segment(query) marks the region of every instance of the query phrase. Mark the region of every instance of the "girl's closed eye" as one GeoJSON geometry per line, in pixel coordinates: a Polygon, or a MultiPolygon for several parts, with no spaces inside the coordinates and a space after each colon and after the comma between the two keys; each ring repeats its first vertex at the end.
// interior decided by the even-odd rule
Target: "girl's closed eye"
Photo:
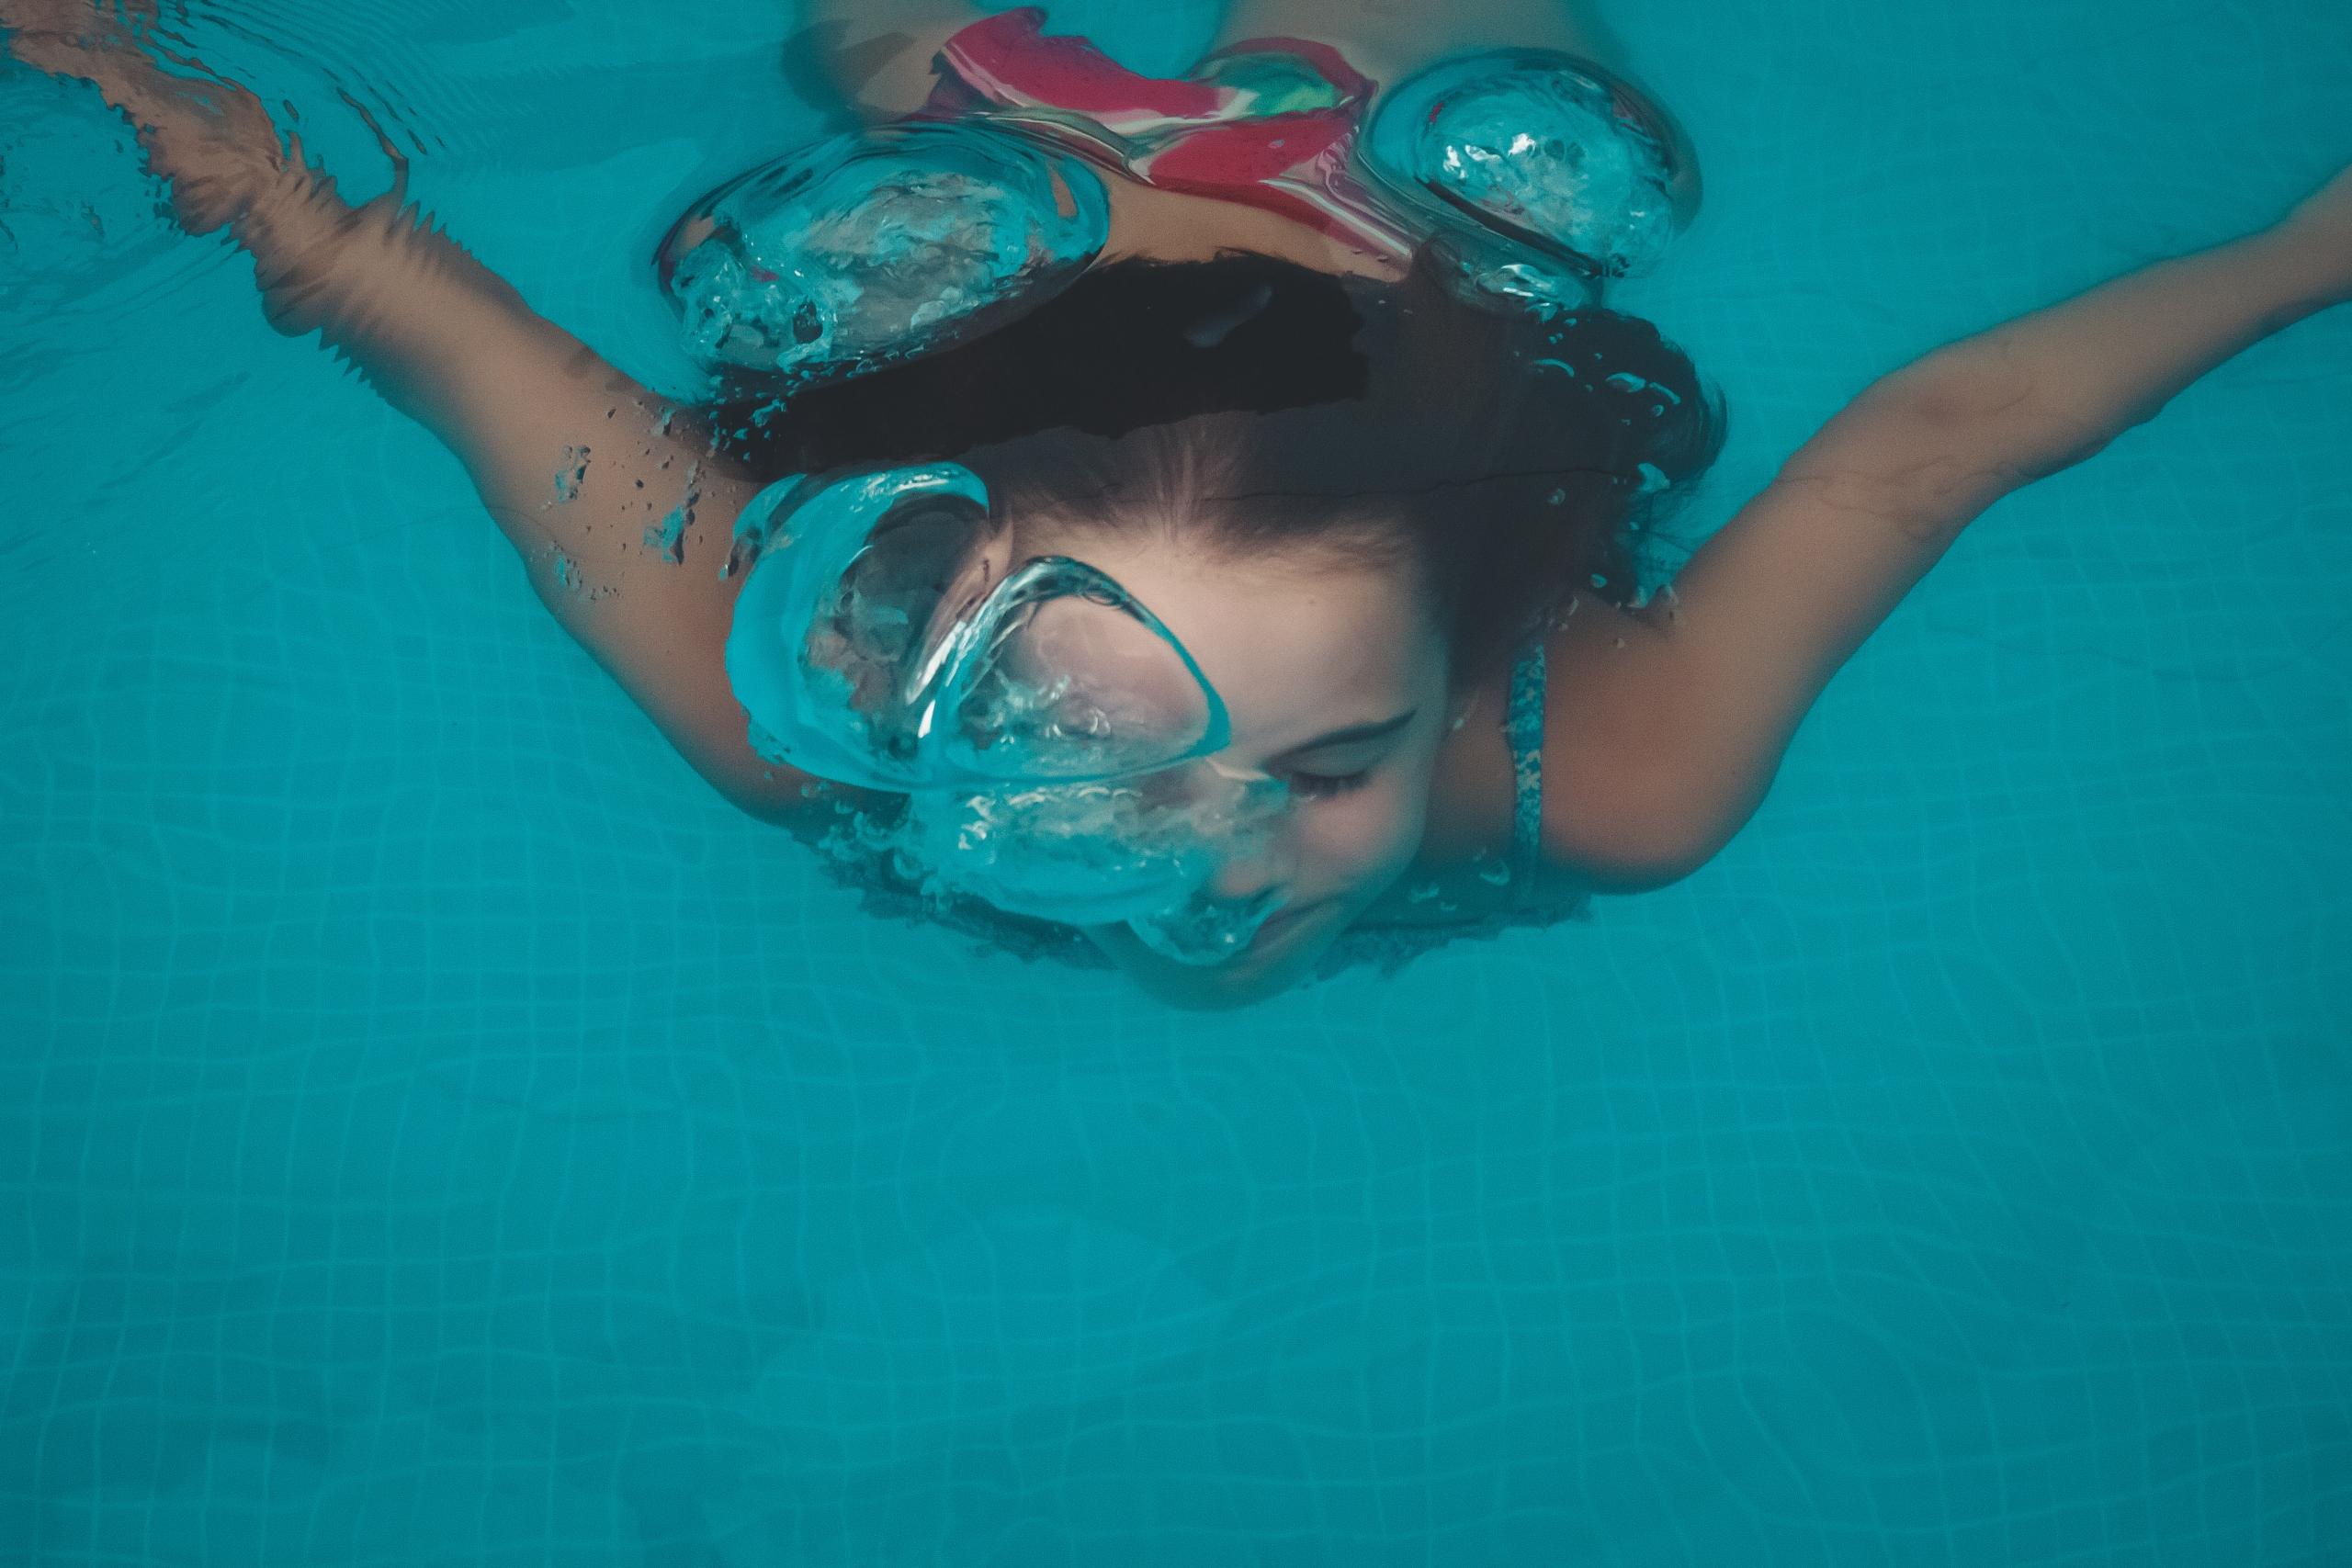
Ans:
{"type": "Polygon", "coordinates": [[[1295,773],[1289,775],[1290,787],[1293,794],[1306,799],[1321,799],[1345,794],[1362,786],[1370,780],[1373,770],[1368,768],[1346,774],[1326,775],[1295,773]]]}

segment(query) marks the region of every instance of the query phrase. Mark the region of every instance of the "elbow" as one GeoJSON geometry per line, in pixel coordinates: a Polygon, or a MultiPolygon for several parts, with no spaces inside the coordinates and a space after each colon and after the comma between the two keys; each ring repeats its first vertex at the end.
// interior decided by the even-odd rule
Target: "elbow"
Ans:
{"type": "Polygon", "coordinates": [[[1628,841],[1599,847],[1585,843],[1563,847],[1547,840],[1544,846],[1545,864],[1569,875],[1596,893],[1610,896],[1627,896],[1660,891],[1690,877],[1711,863],[1722,843],[1628,841]]]}
{"type": "Polygon", "coordinates": [[[1962,504],[1979,512],[2001,496],[2090,459],[2126,431],[2154,419],[2169,399],[2147,397],[2128,409],[2085,407],[2085,392],[2018,364],[1997,339],[1946,350],[1875,384],[1849,411],[1871,437],[1865,449],[1912,461],[1889,476],[1924,491],[1927,502],[1946,511],[1962,504]]]}
{"type": "Polygon", "coordinates": [[[1620,801],[1563,800],[1556,811],[1547,798],[1540,840],[1544,864],[1600,894],[1619,896],[1657,891],[1685,880],[1710,863],[1751,818],[1764,797],[1760,788],[1746,798],[1730,799],[1720,791],[1684,781],[1661,788],[1628,792],[1620,801]]]}

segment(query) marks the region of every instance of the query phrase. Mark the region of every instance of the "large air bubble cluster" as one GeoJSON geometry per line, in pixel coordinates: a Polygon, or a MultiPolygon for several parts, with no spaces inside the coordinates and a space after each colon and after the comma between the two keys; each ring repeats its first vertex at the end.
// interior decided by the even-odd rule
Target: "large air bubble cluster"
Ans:
{"type": "Polygon", "coordinates": [[[1458,258],[1464,274],[1482,291],[1534,303],[1573,307],[1592,298],[1594,281],[1641,272],[1656,260],[1677,232],[1678,218],[1668,188],[1673,171],[1657,132],[1645,121],[1639,96],[1585,62],[1542,51],[1509,51],[1471,55],[1433,67],[1385,95],[1364,143],[1365,163],[1388,193],[1417,211],[1458,258]]]}
{"type": "Polygon", "coordinates": [[[706,367],[818,377],[874,367],[942,347],[1053,295],[1089,265],[1108,236],[1107,203],[1099,177],[1079,161],[973,123],[911,121],[826,139],[752,171],[702,200],[662,245],[664,288],[680,316],[683,348],[706,367]]]}

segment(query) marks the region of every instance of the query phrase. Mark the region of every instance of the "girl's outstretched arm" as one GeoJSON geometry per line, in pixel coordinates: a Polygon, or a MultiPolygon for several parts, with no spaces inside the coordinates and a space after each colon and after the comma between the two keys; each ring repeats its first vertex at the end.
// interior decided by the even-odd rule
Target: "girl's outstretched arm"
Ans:
{"type": "Polygon", "coordinates": [[[2196,254],[2161,262],[1936,352],[1871,385],[1787,461],[1773,482],[1704,543],[1677,576],[1671,592],[1643,612],[1622,614],[1584,603],[1557,637],[1577,643],[1580,680],[1558,700],[1577,711],[1553,714],[1569,753],[1561,757],[1560,819],[1544,823],[1555,858],[1630,887],[1667,883],[1708,860],[1759,806],[1791,737],[1825,684],[1975,517],[2008,493],[2091,457],[2214,367],[2304,317],[2352,299],[2352,169],[2270,229],[2196,254]]]}
{"type": "Polygon", "coordinates": [[[463,462],[490,513],[521,555],[544,604],[645,708],[692,764],[745,809],[779,818],[795,814],[804,778],[753,753],[722,668],[737,580],[720,576],[734,518],[757,487],[714,458],[707,432],[687,412],[671,408],[549,321],[405,201],[405,162],[387,143],[398,176],[390,192],[354,208],[247,91],[215,77],[166,71],[157,54],[193,73],[201,66],[167,50],[152,29],[153,6],[130,7],[127,18],[104,0],[0,0],[6,51],[40,71],[90,81],[135,127],[149,169],[167,181],[175,220],[195,235],[226,229],[253,257],[267,318],[282,333],[320,335],[394,406],[432,430],[463,462]]]}

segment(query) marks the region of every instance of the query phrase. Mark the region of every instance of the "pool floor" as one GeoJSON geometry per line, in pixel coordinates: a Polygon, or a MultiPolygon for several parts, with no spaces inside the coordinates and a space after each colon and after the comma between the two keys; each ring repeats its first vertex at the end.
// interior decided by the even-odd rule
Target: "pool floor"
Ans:
{"type": "MultiPolygon", "coordinates": [[[[1351,974],[1236,1015],[1171,1013],[1107,975],[1025,966],[947,932],[869,920],[786,840],[718,800],[542,611],[450,458],[328,356],[266,328],[234,253],[164,231],[117,128],[85,97],[0,70],[0,1563],[293,1565],[2339,1565],[2352,1558],[2352,311],[2317,317],[2227,364],[2101,455],[1989,512],[1829,689],[1747,832],[1699,875],[1555,929],[1453,945],[1387,980],[1351,974]]],[[[1734,434],[1690,522],[1714,526],[1869,378],[1947,340],[2269,220],[2352,155],[2352,13],[2291,2],[1936,0],[1904,6],[1665,0],[1611,17],[1702,153],[1706,208],[1663,267],[1621,291],[1724,387],[1734,434]]],[[[684,197],[810,130],[775,67],[786,21],[767,4],[414,0],[362,9],[259,0],[204,24],[217,61],[305,110],[305,136],[364,194],[384,175],[331,78],[416,137],[415,194],[538,306],[644,378],[676,380],[641,257],[684,197]]],[[[1106,36],[1147,68],[1179,64],[1208,12],[1092,6],[1106,36]]]]}

